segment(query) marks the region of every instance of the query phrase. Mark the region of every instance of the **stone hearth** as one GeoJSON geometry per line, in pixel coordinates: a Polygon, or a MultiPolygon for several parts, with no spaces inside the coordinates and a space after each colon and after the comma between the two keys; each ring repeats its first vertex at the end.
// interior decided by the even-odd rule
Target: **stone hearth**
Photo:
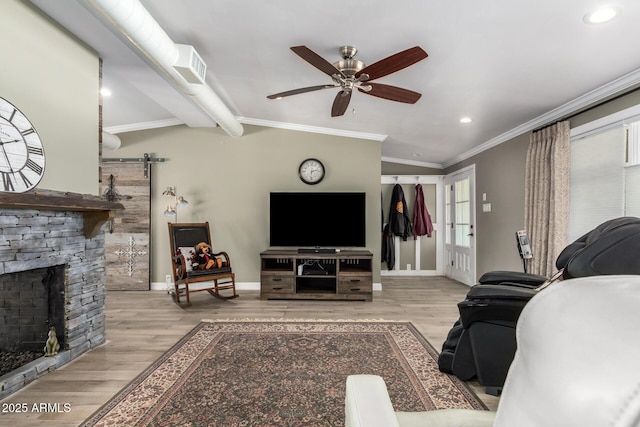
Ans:
{"type": "MultiPolygon", "coordinates": [[[[70,195],[66,193],[47,192],[43,193],[0,194],[0,276],[21,276],[14,273],[62,266],[64,281],[64,331],[56,331],[63,345],[58,356],[40,358],[0,378],[0,398],[7,396],[37,378],[105,342],[105,319],[104,314],[105,292],[105,276],[104,233],[100,226],[112,215],[114,210],[122,209],[122,205],[104,201],[94,196],[70,195]]],[[[12,321],[6,319],[18,305],[16,299],[21,297],[18,284],[12,283],[15,287],[10,290],[5,286],[0,292],[0,320],[5,331],[12,321]]]]}

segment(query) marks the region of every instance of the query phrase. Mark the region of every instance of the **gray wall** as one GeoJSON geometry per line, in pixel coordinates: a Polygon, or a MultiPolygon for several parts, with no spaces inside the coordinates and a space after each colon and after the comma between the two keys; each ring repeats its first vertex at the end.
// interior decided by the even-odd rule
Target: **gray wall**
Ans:
{"type": "Polygon", "coordinates": [[[29,3],[16,0],[2,0],[0,35],[2,56],[0,70],[0,95],[20,109],[29,119],[38,133],[44,146],[46,157],[45,175],[37,188],[91,194],[98,194],[99,84],[99,59],[95,52],[79,42],[29,3]]]}
{"type": "Polygon", "coordinates": [[[443,174],[443,170],[441,169],[418,166],[387,162],[382,162],[382,175],[439,175],[443,174]]]}
{"type": "MultiPolygon", "coordinates": [[[[170,159],[165,163],[154,164],[152,168],[152,268],[151,282],[164,282],[166,274],[170,274],[170,251],[168,246],[167,218],[162,215],[169,201],[161,195],[167,186],[177,186],[178,194],[185,197],[190,203],[189,207],[179,208],[179,222],[210,222],[214,249],[228,251],[239,282],[259,282],[259,253],[269,247],[268,228],[269,192],[274,191],[365,191],[367,196],[367,249],[374,253],[374,265],[379,265],[380,253],[380,165],[381,147],[380,142],[245,125],[245,134],[240,138],[229,137],[220,128],[191,128],[180,126],[120,134],[123,146],[115,151],[104,150],[103,157],[142,157],[145,152],[170,159]],[[327,171],[325,179],[319,184],[311,186],[302,183],[298,177],[298,168],[301,161],[309,157],[318,158],[324,163],[327,171]]],[[[306,226],[304,218],[297,218],[300,227],[306,226]]],[[[379,270],[375,269],[374,280],[379,281],[379,270]]]]}
{"type": "MultiPolygon", "coordinates": [[[[476,164],[476,230],[477,270],[478,277],[488,270],[511,270],[522,271],[522,264],[517,252],[514,234],[517,230],[524,228],[524,182],[526,155],[531,133],[528,132],[463,161],[449,167],[445,171],[446,175],[472,164],[476,164]],[[487,202],[492,203],[492,212],[482,213],[482,193],[487,193],[487,202]]],[[[640,92],[634,92],[610,101],[570,118],[570,123],[572,128],[630,107],[640,104],[640,92]]]]}
{"type": "Polygon", "coordinates": [[[490,149],[446,169],[447,174],[475,163],[476,181],[476,222],[475,226],[476,246],[476,270],[478,277],[488,270],[522,270],[522,266],[515,243],[515,231],[524,229],[524,167],[530,134],[525,134],[490,149]],[[486,202],[492,204],[492,212],[482,212],[482,196],[485,192],[487,196],[486,202]]]}

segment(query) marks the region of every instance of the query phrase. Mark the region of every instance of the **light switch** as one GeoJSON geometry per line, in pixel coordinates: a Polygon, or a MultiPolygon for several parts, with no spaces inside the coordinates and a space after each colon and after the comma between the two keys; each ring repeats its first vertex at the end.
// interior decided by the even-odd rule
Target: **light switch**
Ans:
{"type": "Polygon", "coordinates": [[[491,203],[485,203],[482,205],[483,211],[484,212],[491,212],[491,203]]]}

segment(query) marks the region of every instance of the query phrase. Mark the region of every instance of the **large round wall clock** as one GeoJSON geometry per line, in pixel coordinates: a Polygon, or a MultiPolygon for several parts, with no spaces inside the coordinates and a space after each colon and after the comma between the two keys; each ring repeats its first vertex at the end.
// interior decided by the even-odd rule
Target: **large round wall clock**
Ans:
{"type": "Polygon", "coordinates": [[[45,155],[43,146],[39,136],[34,127],[24,114],[10,102],[0,97],[0,191],[9,192],[24,192],[36,187],[43,177],[45,168],[45,155]]]}
{"type": "Polygon", "coordinates": [[[299,177],[304,183],[312,185],[317,184],[323,180],[325,173],[325,169],[323,163],[319,160],[314,158],[310,158],[305,160],[300,164],[299,169],[299,177]]]}

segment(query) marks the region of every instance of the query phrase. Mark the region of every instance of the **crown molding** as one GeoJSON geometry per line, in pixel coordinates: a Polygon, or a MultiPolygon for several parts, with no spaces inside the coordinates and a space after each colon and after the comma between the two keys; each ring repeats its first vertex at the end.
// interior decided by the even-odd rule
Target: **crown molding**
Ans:
{"type": "Polygon", "coordinates": [[[167,119],[154,121],[135,123],[124,125],[105,127],[104,126],[103,131],[113,134],[117,134],[119,133],[160,128],[184,124],[184,122],[176,118],[167,119]]]}
{"type": "Polygon", "coordinates": [[[443,163],[445,168],[467,159],[489,149],[525,133],[544,126],[566,117],[610,96],[616,95],[625,90],[636,85],[640,84],[640,68],[623,76],[585,94],[527,122],[513,129],[487,141],[443,163]]]}
{"type": "Polygon", "coordinates": [[[240,123],[245,124],[267,127],[314,133],[324,134],[345,137],[370,140],[383,142],[387,137],[387,135],[352,131],[314,126],[301,125],[297,124],[258,119],[243,117],[235,117],[240,123]]]}

